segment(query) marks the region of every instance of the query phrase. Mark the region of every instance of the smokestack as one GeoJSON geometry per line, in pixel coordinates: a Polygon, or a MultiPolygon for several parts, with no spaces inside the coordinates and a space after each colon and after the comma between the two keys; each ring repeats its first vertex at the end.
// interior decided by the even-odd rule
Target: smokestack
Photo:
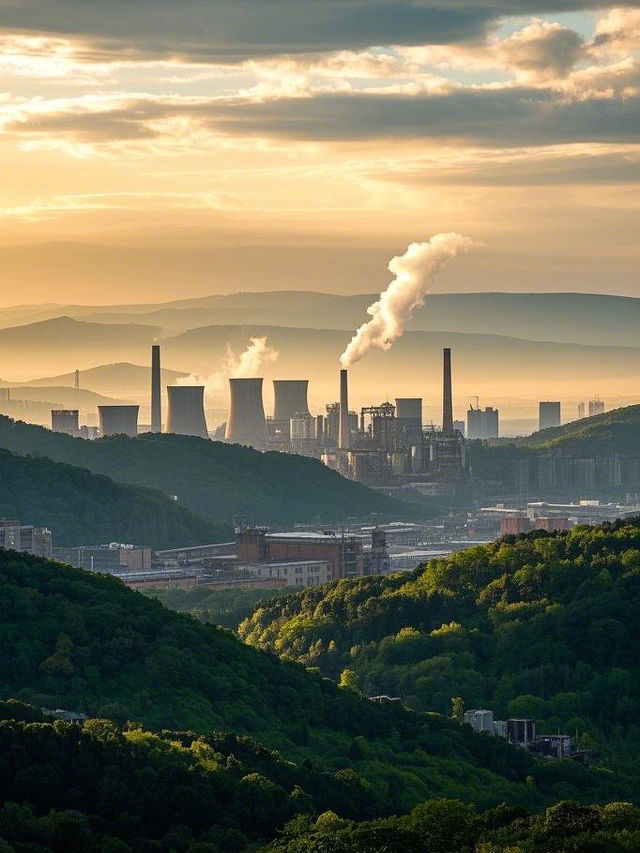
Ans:
{"type": "Polygon", "coordinates": [[[267,431],[262,396],[263,378],[233,378],[229,380],[230,392],[230,408],[225,435],[225,439],[230,442],[249,445],[259,449],[265,449],[267,442],[267,431]]]}
{"type": "Polygon", "coordinates": [[[100,428],[102,436],[118,435],[123,434],[132,437],[137,436],[138,432],[137,422],[138,418],[139,406],[133,405],[118,406],[103,405],[98,407],[100,428]]]}
{"type": "Polygon", "coordinates": [[[348,373],[346,369],[340,369],[340,408],[339,431],[339,439],[338,444],[340,449],[349,449],[350,445],[349,415],[348,400],[348,373]]]}
{"type": "Polygon", "coordinates": [[[176,434],[200,437],[204,439],[209,439],[204,409],[204,386],[188,385],[167,385],[168,405],[166,432],[176,434]]]}
{"type": "Polygon", "coordinates": [[[443,434],[448,435],[453,435],[452,393],[451,366],[451,352],[450,348],[443,348],[443,434]]]}
{"type": "Polygon", "coordinates": [[[75,383],[75,388],[78,389],[80,388],[80,373],[79,369],[75,369],[75,375],[74,379],[75,383]]]}
{"type": "Polygon", "coordinates": [[[152,345],[151,392],[151,431],[154,433],[162,433],[161,395],[161,377],[160,354],[160,345],[152,345]]]}

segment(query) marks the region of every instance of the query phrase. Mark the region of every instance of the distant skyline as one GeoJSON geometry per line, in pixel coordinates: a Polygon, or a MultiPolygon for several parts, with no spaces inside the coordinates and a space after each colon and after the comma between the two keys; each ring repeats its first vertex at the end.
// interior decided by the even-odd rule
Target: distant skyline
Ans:
{"type": "Polygon", "coordinates": [[[125,3],[82,0],[0,0],[0,306],[46,302],[95,304],[153,302],[245,290],[298,289],[346,293],[378,292],[391,280],[386,264],[412,241],[424,241],[437,232],[458,231],[486,244],[442,273],[435,291],[601,292],[640,297],[639,252],[640,9],[635,1],[625,6],[600,0],[341,0],[320,3],[307,0],[135,0],[125,3]]]}

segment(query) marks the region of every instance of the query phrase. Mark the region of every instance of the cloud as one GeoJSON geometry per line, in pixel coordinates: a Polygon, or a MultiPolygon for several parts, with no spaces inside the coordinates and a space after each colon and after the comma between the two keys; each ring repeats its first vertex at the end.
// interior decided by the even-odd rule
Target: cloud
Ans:
{"type": "Polygon", "coordinates": [[[618,150],[607,150],[609,146],[589,145],[565,145],[535,150],[502,150],[498,152],[470,151],[456,162],[447,162],[446,158],[439,157],[437,162],[424,158],[409,158],[392,168],[370,171],[362,175],[371,180],[386,181],[413,186],[478,186],[493,187],[574,185],[578,184],[591,185],[624,184],[640,181],[640,152],[633,146],[625,146],[618,150]]]}
{"type": "MultiPolygon", "coordinates": [[[[91,42],[91,53],[101,62],[105,57],[176,57],[192,61],[241,60],[253,57],[286,53],[355,49],[384,44],[412,45],[457,43],[483,39],[501,19],[514,13],[514,0],[308,0],[123,0],[0,0],[0,17],[4,29],[29,33],[51,33],[75,37],[91,42]]],[[[609,8],[617,4],[606,0],[518,0],[517,15],[539,14],[543,12],[609,8]]]]}
{"type": "Polygon", "coordinates": [[[256,100],[248,98],[175,98],[144,96],[123,100],[106,98],[65,103],[48,111],[42,102],[11,107],[4,131],[32,137],[59,135],[73,140],[103,143],[152,139],[162,133],[173,134],[182,146],[188,122],[192,133],[207,131],[213,136],[271,138],[302,141],[429,140],[506,147],[583,142],[635,142],[640,128],[640,97],[631,92],[625,97],[614,97],[612,92],[575,97],[541,88],[506,86],[502,88],[460,88],[442,92],[394,93],[320,92],[311,97],[285,97],[256,100]]]}

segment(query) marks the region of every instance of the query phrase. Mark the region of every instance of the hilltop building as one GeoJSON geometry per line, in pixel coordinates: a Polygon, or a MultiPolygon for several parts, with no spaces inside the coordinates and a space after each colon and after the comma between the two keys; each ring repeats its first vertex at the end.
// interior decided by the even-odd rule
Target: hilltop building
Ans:
{"type": "Polygon", "coordinates": [[[0,519],[0,548],[24,552],[36,556],[48,559],[52,557],[52,532],[47,528],[21,524],[19,520],[0,519]]]}

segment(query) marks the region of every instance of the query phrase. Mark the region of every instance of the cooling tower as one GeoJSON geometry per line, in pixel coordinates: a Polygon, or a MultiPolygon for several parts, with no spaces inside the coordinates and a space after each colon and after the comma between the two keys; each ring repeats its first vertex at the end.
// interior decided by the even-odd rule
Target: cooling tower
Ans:
{"type": "Polygon", "coordinates": [[[61,409],[51,409],[51,428],[53,432],[64,433],[75,436],[79,435],[79,410],[61,409]]]}
{"type": "Polygon", "coordinates": [[[162,432],[161,395],[161,376],[160,345],[152,345],[152,352],[151,391],[151,432],[158,433],[162,432]]]}
{"type": "Polygon", "coordinates": [[[137,436],[138,432],[138,426],[137,428],[139,405],[116,406],[102,405],[104,406],[98,406],[100,428],[102,436],[118,435],[123,434],[132,437],[137,436]]]}
{"type": "Polygon", "coordinates": [[[205,439],[209,439],[204,409],[204,386],[188,385],[168,385],[167,389],[168,397],[168,406],[166,432],[176,434],[201,437],[205,439]]]}
{"type": "Polygon", "coordinates": [[[267,429],[262,397],[263,378],[235,378],[229,380],[230,390],[230,407],[225,436],[226,440],[230,442],[249,445],[259,449],[266,447],[267,439],[267,429]]]}
{"type": "Polygon", "coordinates": [[[273,419],[277,422],[289,422],[291,418],[298,414],[309,414],[308,401],[307,403],[308,380],[273,380],[274,394],[275,401],[274,406],[274,414],[273,419]]]}
{"type": "Polygon", "coordinates": [[[350,445],[349,410],[348,405],[348,373],[346,369],[340,370],[340,397],[339,438],[338,445],[340,449],[349,449],[350,445]]]}
{"type": "Polygon", "coordinates": [[[452,392],[451,367],[451,350],[448,348],[444,348],[443,353],[443,434],[448,435],[453,435],[452,392]]]}

